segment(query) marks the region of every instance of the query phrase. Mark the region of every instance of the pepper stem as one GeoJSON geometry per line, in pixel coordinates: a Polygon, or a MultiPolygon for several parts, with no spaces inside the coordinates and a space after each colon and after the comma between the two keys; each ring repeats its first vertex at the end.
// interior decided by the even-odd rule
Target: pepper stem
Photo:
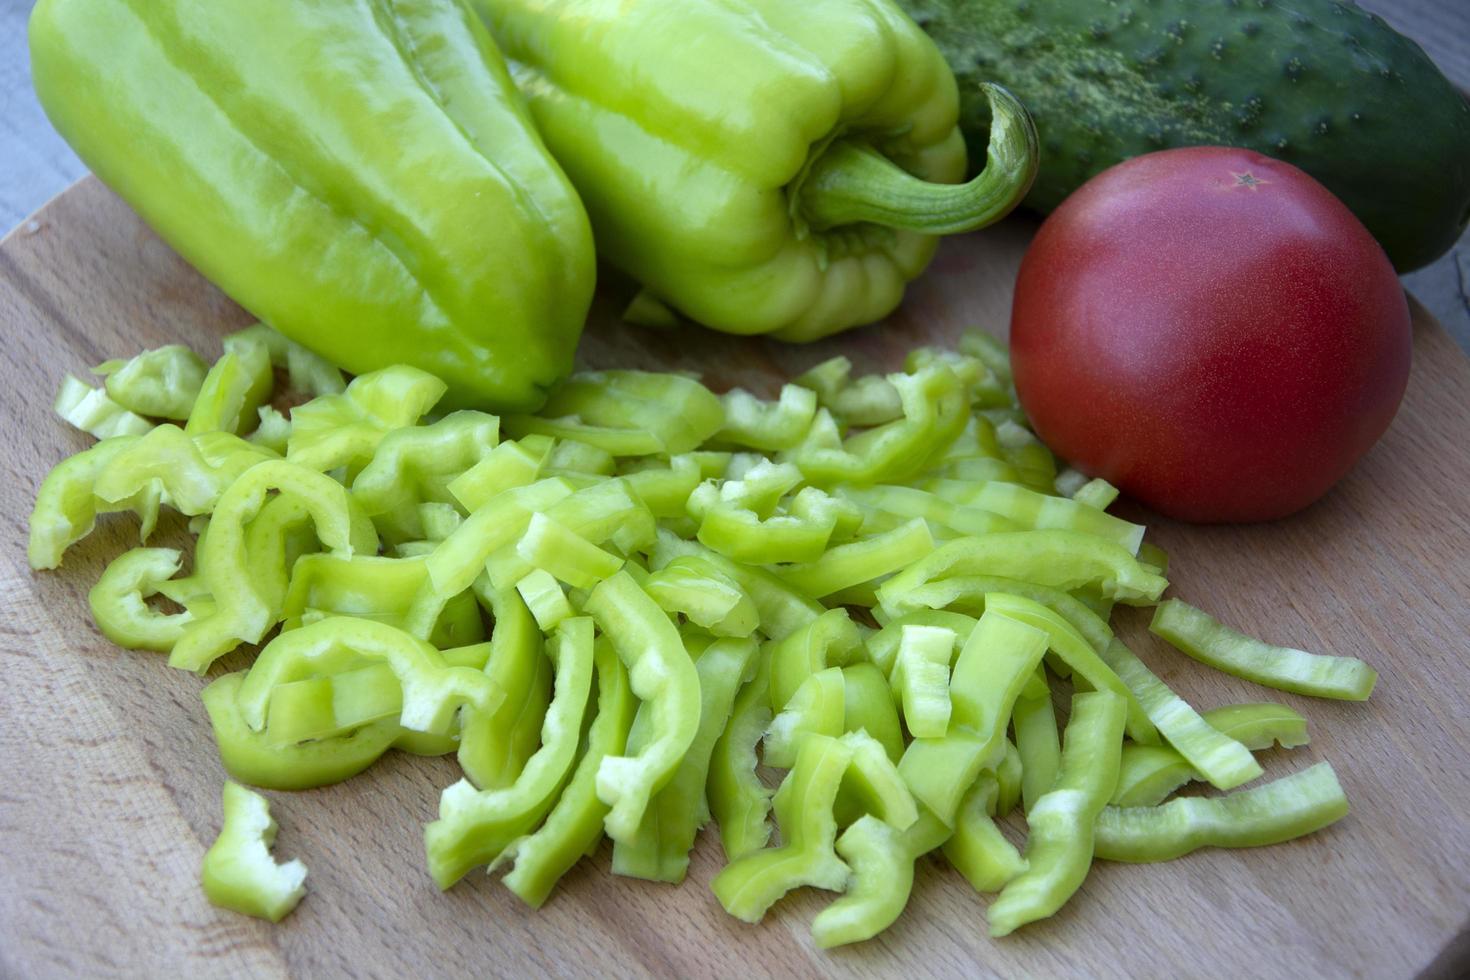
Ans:
{"type": "Polygon", "coordinates": [[[911,175],[869,146],[842,140],[834,141],[812,165],[799,190],[799,213],[817,231],[862,221],[930,235],[944,235],[974,230],[996,222],[1017,206],[1030,188],[1039,164],[1039,143],[1035,126],[1027,109],[1005,89],[991,82],[981,85],[991,106],[991,122],[985,169],[964,184],[936,184],[911,175]]]}

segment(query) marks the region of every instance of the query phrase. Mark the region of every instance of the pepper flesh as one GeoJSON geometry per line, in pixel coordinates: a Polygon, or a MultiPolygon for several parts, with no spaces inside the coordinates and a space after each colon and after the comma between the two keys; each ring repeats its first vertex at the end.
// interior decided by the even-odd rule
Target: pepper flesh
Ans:
{"type": "Polygon", "coordinates": [[[180,554],[177,550],[160,548],[135,548],[113,560],[89,593],[88,602],[98,626],[109,639],[126,648],[168,652],[193,618],[189,611],[173,614],[160,613],[148,607],[145,599],[160,592],[159,585],[173,577],[180,567],[180,554]]]}
{"type": "Polygon", "coordinates": [[[282,332],[358,374],[399,362],[425,367],[451,383],[453,401],[531,410],[569,369],[594,279],[591,235],[580,201],[534,131],[492,41],[468,8],[448,0],[414,3],[150,3],[46,1],[31,16],[30,43],[36,91],[53,124],[91,168],[206,277],[282,332]]]}
{"type": "Polygon", "coordinates": [[[226,781],[223,792],[223,823],[219,836],[204,856],[201,875],[204,891],[212,904],[276,923],[293,909],[304,895],[307,869],[299,859],[277,865],[270,853],[278,829],[265,798],[233,782],[226,781]]]}
{"type": "Polygon", "coordinates": [[[768,652],[761,651],[754,675],[741,689],[734,702],[729,723],[714,746],[707,782],[708,805],[718,826],[721,843],[727,863],[766,846],[770,833],[768,818],[771,807],[771,792],[758,778],[756,747],[772,718],[769,700],[770,660],[768,652]]]}

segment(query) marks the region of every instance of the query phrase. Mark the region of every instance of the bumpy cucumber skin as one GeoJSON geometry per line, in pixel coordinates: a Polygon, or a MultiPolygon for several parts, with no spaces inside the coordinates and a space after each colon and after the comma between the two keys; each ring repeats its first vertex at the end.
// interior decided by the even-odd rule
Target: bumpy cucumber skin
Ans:
{"type": "Polygon", "coordinates": [[[1025,203],[1047,212],[1087,179],[1123,159],[1164,148],[1211,144],[1242,146],[1288,161],[1311,174],[1345,202],[1379,241],[1400,273],[1425,265],[1448,250],[1470,221],[1470,105],[1415,44],[1366,11],[1338,0],[900,0],[937,42],[960,82],[963,123],[974,159],[983,159],[989,112],[979,83],[995,80],[1015,93],[1034,114],[1042,140],[1042,169],[1025,203]]]}

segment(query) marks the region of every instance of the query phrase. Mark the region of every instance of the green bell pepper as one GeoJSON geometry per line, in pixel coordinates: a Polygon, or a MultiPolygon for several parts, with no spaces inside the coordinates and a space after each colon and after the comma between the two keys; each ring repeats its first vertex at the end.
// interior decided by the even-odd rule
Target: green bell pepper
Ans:
{"type": "Polygon", "coordinates": [[[278,828],[265,798],[233,782],[226,781],[223,792],[223,822],[219,836],[204,855],[201,873],[203,888],[210,902],[220,907],[277,922],[296,907],[305,892],[306,866],[298,859],[277,865],[270,852],[278,828]]]}
{"type": "Polygon", "coordinates": [[[53,124],[89,166],[207,278],[283,333],[358,374],[401,362],[421,366],[450,381],[452,402],[528,411],[568,372],[594,284],[592,241],[585,213],[561,170],[546,152],[484,27],[455,0],[412,3],[322,2],[123,3],[44,0],[30,19],[30,43],[35,89],[53,124]]]}
{"type": "Polygon", "coordinates": [[[1002,834],[994,819],[998,808],[999,785],[995,775],[987,771],[981,774],[962,800],[952,835],[943,843],[943,852],[947,861],[960,872],[978,893],[999,892],[1008,882],[1026,870],[1028,864],[1017,850],[1002,834]]]}
{"type": "Polygon", "coordinates": [[[740,690],[734,702],[729,721],[713,748],[706,788],[708,805],[718,826],[721,844],[728,862],[765,847],[769,840],[770,830],[768,819],[771,807],[771,792],[758,778],[756,747],[773,717],[769,700],[770,658],[768,646],[759,653],[754,675],[740,690]]]}
{"type": "Polygon", "coordinates": [[[156,349],[145,351],[127,360],[109,360],[93,369],[94,373],[105,376],[105,388],[108,395],[121,406],[141,415],[182,421],[188,418],[207,372],[207,365],[193,350],[182,345],[167,345],[156,349]]]}
{"type": "Polygon", "coordinates": [[[152,427],[152,423],[118,403],[105,390],[93,388],[70,374],[64,376],[53,403],[53,409],[62,419],[74,427],[99,439],[128,435],[138,436],[147,433],[152,427]]]}
{"type": "Polygon", "coordinates": [[[170,579],[179,570],[181,558],[179,550],[163,548],[135,548],[113,560],[89,593],[88,601],[95,620],[105,635],[120,646],[132,649],[144,649],[166,652],[172,649],[193,616],[189,610],[174,614],[161,613],[150,608],[144,600],[161,592],[160,584],[170,579]]]}

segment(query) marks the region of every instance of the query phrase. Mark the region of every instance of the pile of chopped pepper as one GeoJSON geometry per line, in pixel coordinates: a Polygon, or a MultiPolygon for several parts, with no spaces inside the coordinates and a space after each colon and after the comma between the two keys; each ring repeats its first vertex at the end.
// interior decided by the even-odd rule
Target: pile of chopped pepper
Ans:
{"type": "MultiPolygon", "coordinates": [[[[820,947],[866,940],[893,923],[909,900],[916,859],[935,851],[991,901],[989,927],[997,937],[1057,912],[1082,884],[1093,860],[1164,861],[1200,848],[1265,845],[1307,834],[1344,816],[1348,801],[1327,762],[1262,785],[1253,749],[1306,744],[1305,720],[1286,706],[1260,702],[1197,712],[1163,683],[1108,626],[1114,605],[1156,606],[1153,631],[1196,660],[1260,684],[1319,697],[1366,699],[1377,675],[1363,662],[1267,646],[1164,594],[1167,556],[1144,539],[1145,528],[1106,513],[1117,491],[1059,466],[1017,409],[1004,348],[983,333],[966,334],[957,351],[918,348],[900,373],[856,377],[843,357],[816,366],[766,400],[739,389],[717,395],[689,376],[624,370],[574,374],[535,416],[435,411],[446,385],[425,371],[401,365],[346,380],[335,367],[260,325],[231,336],[212,367],[181,346],[101,365],[102,388],[68,376],[56,403],[62,417],[101,439],[45,477],[31,519],[30,564],[52,569],[103,513],[136,513],[146,542],[164,505],[189,516],[197,539],[188,575],[178,550],[140,546],[114,559],[89,595],[98,626],[119,645],[167,653],[170,665],[203,674],[234,649],[261,644],[249,669],[216,675],[201,692],[226,772],[238,782],[279,791],[321,786],[357,775],[389,750],[456,755],[465,776],[445,790],[425,837],[429,874],[445,889],[476,867],[505,868],[504,885],[534,907],[546,901],[560,877],[608,836],[614,873],[679,883],[700,828],[713,819],[727,862],[711,887],[729,914],[751,922],[803,885],[842,893],[811,924],[820,947]],[[284,413],[270,406],[276,370],[308,401],[284,413]],[[996,822],[1019,805],[1029,830],[1019,850],[996,822]],[[1227,793],[1167,798],[1193,780],[1227,793]]],[[[275,825],[262,798],[228,783],[225,831],[205,861],[206,893],[226,906],[278,920],[301,898],[306,868],[269,858],[275,825]]]]}

